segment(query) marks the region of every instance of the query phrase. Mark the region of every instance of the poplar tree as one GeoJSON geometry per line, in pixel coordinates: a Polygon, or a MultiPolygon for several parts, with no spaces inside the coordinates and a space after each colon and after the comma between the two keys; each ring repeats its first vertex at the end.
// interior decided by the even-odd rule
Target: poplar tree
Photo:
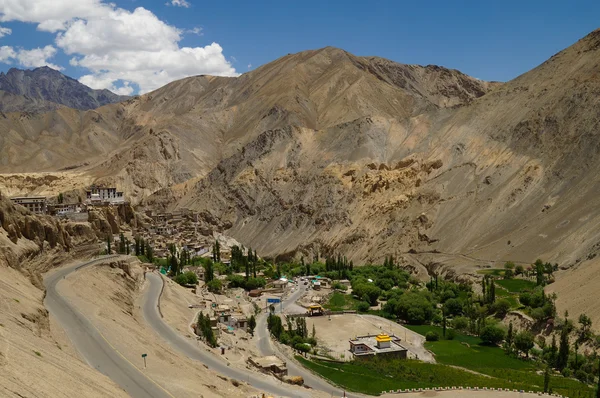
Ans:
{"type": "Polygon", "coordinates": [[[557,369],[562,370],[566,367],[568,363],[569,351],[568,329],[566,326],[561,333],[560,344],[556,364],[557,369]]]}

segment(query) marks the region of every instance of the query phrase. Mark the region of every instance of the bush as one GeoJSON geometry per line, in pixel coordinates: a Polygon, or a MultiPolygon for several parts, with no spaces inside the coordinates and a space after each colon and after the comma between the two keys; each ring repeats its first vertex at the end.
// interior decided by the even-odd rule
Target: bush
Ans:
{"type": "Polygon", "coordinates": [[[182,274],[177,275],[173,280],[177,283],[183,286],[184,285],[195,285],[198,283],[198,279],[196,274],[191,271],[189,271],[182,274]]]}
{"type": "Polygon", "coordinates": [[[426,333],[426,341],[431,341],[429,342],[438,341],[440,337],[438,333],[433,331],[430,331],[426,333]]]}
{"type": "Polygon", "coordinates": [[[220,292],[222,288],[222,284],[221,280],[217,279],[215,279],[207,283],[207,287],[210,292],[214,293],[218,293],[220,292]]]}
{"type": "Polygon", "coordinates": [[[357,307],[357,311],[360,312],[368,312],[370,308],[370,304],[369,303],[365,301],[362,301],[358,303],[357,307]]]}
{"type": "Polygon", "coordinates": [[[503,318],[504,318],[510,309],[511,306],[509,302],[505,299],[499,299],[501,300],[497,300],[493,305],[492,303],[491,309],[498,317],[503,318]]]}
{"type": "Polygon", "coordinates": [[[411,324],[422,324],[430,322],[432,320],[434,313],[433,303],[431,302],[429,294],[426,292],[419,292],[409,291],[404,294],[398,299],[394,313],[400,318],[405,320],[411,324]]]}
{"type": "Polygon", "coordinates": [[[456,332],[452,329],[447,329],[446,334],[446,339],[449,340],[453,340],[456,336],[456,332]]]}
{"type": "Polygon", "coordinates": [[[348,287],[338,282],[336,282],[332,284],[332,288],[335,289],[345,291],[347,291],[348,287]]]}
{"type": "Polygon", "coordinates": [[[468,329],[469,323],[469,322],[468,318],[464,317],[457,317],[452,320],[452,327],[460,331],[468,329]]]}
{"type": "Polygon", "coordinates": [[[583,383],[587,383],[588,379],[588,374],[584,371],[581,369],[580,369],[575,372],[575,377],[580,381],[583,383]]]}
{"type": "Polygon", "coordinates": [[[310,346],[304,343],[300,343],[295,345],[294,344],[294,348],[299,351],[303,353],[307,353],[311,350],[310,346]]]}
{"type": "Polygon", "coordinates": [[[454,298],[450,298],[445,302],[444,306],[448,315],[452,315],[453,316],[457,315],[461,315],[463,311],[463,305],[461,301],[461,300],[454,298]]]}
{"type": "Polygon", "coordinates": [[[499,343],[504,339],[506,334],[503,328],[493,325],[487,325],[483,330],[480,337],[484,344],[495,345],[499,343]]]}

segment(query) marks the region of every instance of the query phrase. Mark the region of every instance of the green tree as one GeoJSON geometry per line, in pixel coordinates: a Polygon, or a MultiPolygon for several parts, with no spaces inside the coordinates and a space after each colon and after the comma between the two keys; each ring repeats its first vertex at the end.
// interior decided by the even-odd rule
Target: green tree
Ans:
{"type": "Polygon", "coordinates": [[[110,255],[112,251],[111,248],[111,237],[109,234],[107,237],[107,254],[109,254],[110,255]]]}
{"type": "Polygon", "coordinates": [[[385,311],[407,321],[412,324],[423,324],[431,321],[434,314],[433,304],[427,292],[408,291],[402,295],[399,299],[393,299],[389,300],[384,307],[385,311]]]}
{"type": "Polygon", "coordinates": [[[58,203],[61,204],[63,203],[64,199],[63,193],[59,193],[58,198],[58,203]]]}
{"type": "Polygon", "coordinates": [[[509,354],[512,353],[512,347],[514,338],[513,333],[514,333],[513,329],[513,325],[512,320],[509,324],[508,331],[506,337],[506,348],[509,354]]]}
{"type": "Polygon", "coordinates": [[[222,288],[222,284],[221,280],[217,279],[213,279],[206,284],[208,290],[213,293],[218,293],[220,292],[222,288]]]}
{"type": "Polygon", "coordinates": [[[515,335],[514,339],[514,343],[517,350],[525,354],[528,359],[529,356],[529,351],[533,348],[534,344],[534,338],[532,334],[528,331],[521,331],[515,335]]]}
{"type": "Polygon", "coordinates": [[[591,333],[590,330],[591,330],[592,322],[591,318],[586,315],[587,314],[581,313],[578,320],[580,325],[579,336],[579,340],[582,341],[589,339],[591,333]]]}
{"type": "Polygon", "coordinates": [[[556,368],[562,371],[567,365],[569,356],[570,349],[568,336],[569,336],[568,328],[565,326],[561,332],[559,349],[556,361],[556,368]]]}
{"type": "Polygon", "coordinates": [[[493,325],[487,325],[483,330],[480,336],[484,344],[492,345],[496,345],[500,343],[504,339],[506,334],[505,330],[497,326],[493,325]]]}
{"type": "Polygon", "coordinates": [[[187,271],[189,272],[182,273],[176,276],[175,275],[174,281],[179,284],[183,286],[184,285],[195,285],[198,283],[198,279],[196,274],[191,271],[187,271]]]}
{"type": "Polygon", "coordinates": [[[140,239],[137,235],[134,239],[135,245],[135,255],[137,256],[141,255],[140,244],[140,239]]]}
{"type": "Polygon", "coordinates": [[[598,366],[598,370],[599,374],[598,375],[598,382],[596,390],[596,398],[600,398],[600,361],[599,359],[598,366]]]}
{"type": "Polygon", "coordinates": [[[215,263],[221,261],[220,244],[219,240],[217,239],[214,244],[213,247],[213,260],[215,263]]]}
{"type": "Polygon", "coordinates": [[[214,265],[212,260],[208,258],[204,265],[205,270],[204,277],[204,281],[208,283],[214,280],[214,265]]]}
{"type": "Polygon", "coordinates": [[[248,319],[248,330],[251,335],[254,336],[254,332],[257,322],[256,324],[256,319],[254,315],[250,315],[252,316],[248,319]]]}
{"type": "Polygon", "coordinates": [[[517,265],[515,268],[515,274],[518,275],[522,275],[524,273],[524,269],[523,265],[517,265]]]}
{"type": "Polygon", "coordinates": [[[145,251],[146,253],[146,257],[150,263],[153,263],[154,259],[154,254],[153,249],[147,242],[145,251]]]}
{"type": "Polygon", "coordinates": [[[536,274],[536,284],[539,286],[543,286],[545,282],[545,275],[544,277],[545,270],[544,263],[539,259],[534,263],[534,267],[536,274]]]}
{"type": "Polygon", "coordinates": [[[549,357],[548,361],[551,366],[553,367],[557,367],[557,362],[556,364],[557,359],[558,349],[556,339],[556,337],[553,333],[552,340],[549,352],[549,357]]]}
{"type": "Polygon", "coordinates": [[[500,318],[504,318],[510,309],[510,303],[505,299],[501,299],[492,304],[492,305],[490,309],[500,318]]]}
{"type": "Polygon", "coordinates": [[[131,243],[128,238],[125,241],[126,251],[126,255],[130,255],[130,247],[131,243]]]}
{"type": "Polygon", "coordinates": [[[548,393],[549,392],[550,376],[550,367],[548,366],[546,366],[546,368],[544,372],[544,393],[548,393]]]}
{"type": "Polygon", "coordinates": [[[119,253],[121,254],[125,254],[126,252],[126,245],[124,235],[121,231],[119,238],[119,253]]]}

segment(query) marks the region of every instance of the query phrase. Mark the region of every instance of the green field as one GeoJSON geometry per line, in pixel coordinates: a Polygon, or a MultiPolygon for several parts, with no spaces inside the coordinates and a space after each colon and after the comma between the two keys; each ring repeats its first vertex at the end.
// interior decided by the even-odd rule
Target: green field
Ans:
{"type": "MultiPolygon", "coordinates": [[[[457,333],[453,340],[441,340],[437,342],[427,342],[426,347],[435,354],[437,365],[411,360],[389,360],[379,357],[375,357],[362,361],[343,363],[332,363],[318,360],[310,361],[300,357],[296,357],[303,365],[343,388],[353,391],[374,395],[378,395],[383,391],[412,388],[457,386],[506,388],[539,391],[543,391],[543,375],[536,373],[536,363],[509,356],[500,348],[480,345],[481,340],[477,337],[457,333]]],[[[576,380],[552,375],[550,385],[554,392],[571,397],[593,397],[594,390],[576,380]]],[[[423,335],[430,331],[434,331],[442,335],[442,329],[435,326],[409,326],[408,328],[423,335]]]]}
{"type": "Polygon", "coordinates": [[[338,292],[334,292],[332,296],[330,297],[329,302],[324,305],[324,308],[328,309],[332,311],[352,310],[356,310],[357,304],[358,306],[359,301],[352,297],[351,295],[338,292]]]}
{"type": "Polygon", "coordinates": [[[378,395],[383,391],[413,388],[427,388],[449,386],[510,388],[525,389],[530,387],[524,383],[514,383],[499,379],[491,378],[448,366],[421,362],[412,360],[397,360],[387,361],[374,358],[359,362],[337,363],[316,360],[311,361],[299,356],[295,358],[306,367],[310,369],[336,384],[348,390],[373,395],[378,395]]]}
{"type": "Polygon", "coordinates": [[[495,281],[496,283],[512,293],[517,293],[528,290],[532,290],[536,287],[536,283],[528,280],[520,279],[500,279],[495,281]]]}
{"type": "Polygon", "coordinates": [[[485,269],[479,270],[478,269],[477,274],[485,275],[488,275],[500,277],[504,277],[504,273],[505,269],[501,268],[491,268],[489,269],[485,269]]]}
{"type": "MultiPolygon", "coordinates": [[[[474,371],[513,382],[527,384],[529,389],[538,389],[543,388],[543,376],[536,373],[536,364],[531,361],[522,360],[508,355],[499,347],[480,345],[481,340],[477,337],[456,333],[454,340],[443,340],[425,343],[426,348],[433,352],[438,363],[462,367],[474,371]]],[[[569,379],[559,376],[552,376],[551,385],[554,391],[569,396],[591,396],[592,390],[577,380],[569,379]]],[[[429,331],[435,331],[442,337],[442,328],[434,326],[417,326],[407,325],[406,327],[424,336],[429,331]]]]}
{"type": "MultiPolygon", "coordinates": [[[[435,354],[436,361],[444,364],[458,366],[486,374],[493,374],[492,369],[514,369],[521,370],[534,368],[534,364],[506,355],[502,348],[489,346],[480,345],[481,338],[457,333],[453,340],[442,340],[435,342],[426,342],[425,346],[435,354]],[[477,358],[476,362],[472,358],[477,358]]],[[[442,327],[424,325],[414,326],[410,325],[406,325],[406,327],[422,335],[430,331],[436,332],[442,337],[442,327]]]]}
{"type": "Polygon", "coordinates": [[[516,309],[520,307],[521,307],[520,303],[518,302],[517,295],[513,293],[509,293],[508,291],[503,288],[500,288],[496,289],[496,298],[499,299],[503,299],[507,300],[510,304],[512,309],[516,309]]]}

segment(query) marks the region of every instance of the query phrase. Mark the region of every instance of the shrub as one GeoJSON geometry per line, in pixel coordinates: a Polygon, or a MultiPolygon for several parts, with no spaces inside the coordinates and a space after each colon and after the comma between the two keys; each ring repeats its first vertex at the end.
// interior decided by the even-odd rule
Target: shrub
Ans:
{"type": "Polygon", "coordinates": [[[348,289],[347,286],[344,285],[338,282],[334,282],[336,283],[333,283],[332,288],[335,289],[345,291],[348,289]]]}
{"type": "Polygon", "coordinates": [[[460,331],[468,329],[469,323],[469,322],[468,318],[464,317],[457,317],[452,320],[452,327],[460,331]]]}
{"type": "Polygon", "coordinates": [[[303,353],[308,353],[310,350],[310,346],[304,343],[300,343],[295,345],[294,344],[294,348],[299,351],[303,353]]]}
{"type": "Polygon", "coordinates": [[[493,305],[492,303],[491,309],[498,317],[503,318],[507,314],[511,307],[509,302],[505,299],[499,299],[501,300],[497,300],[493,305]]]}
{"type": "Polygon", "coordinates": [[[370,308],[370,307],[369,303],[365,301],[362,301],[358,303],[357,307],[357,311],[360,312],[368,312],[370,308]]]}
{"type": "Polygon", "coordinates": [[[198,279],[196,274],[191,271],[189,271],[182,274],[177,275],[174,279],[175,282],[181,285],[195,285],[198,283],[198,279]]]}
{"type": "Polygon", "coordinates": [[[444,306],[448,315],[461,315],[463,310],[463,305],[461,301],[461,300],[454,298],[450,298],[445,302],[444,306]]]}
{"type": "Polygon", "coordinates": [[[434,313],[433,305],[427,292],[417,292],[409,291],[402,295],[397,301],[396,310],[395,314],[402,319],[403,319],[412,324],[422,324],[430,322],[433,317],[434,313]]]}
{"type": "Polygon", "coordinates": [[[217,279],[215,279],[207,283],[207,287],[210,292],[214,293],[218,293],[220,292],[222,288],[222,284],[221,280],[217,279]]]}
{"type": "Polygon", "coordinates": [[[453,340],[455,338],[456,334],[456,332],[452,329],[448,329],[446,332],[446,339],[449,340],[453,340]]]}
{"type": "Polygon", "coordinates": [[[435,341],[439,341],[440,336],[439,335],[438,333],[433,331],[430,331],[426,333],[426,341],[431,341],[431,342],[435,341]]]}
{"type": "Polygon", "coordinates": [[[503,328],[493,325],[487,325],[483,330],[480,336],[484,344],[495,345],[499,343],[504,339],[506,334],[503,328]]]}

